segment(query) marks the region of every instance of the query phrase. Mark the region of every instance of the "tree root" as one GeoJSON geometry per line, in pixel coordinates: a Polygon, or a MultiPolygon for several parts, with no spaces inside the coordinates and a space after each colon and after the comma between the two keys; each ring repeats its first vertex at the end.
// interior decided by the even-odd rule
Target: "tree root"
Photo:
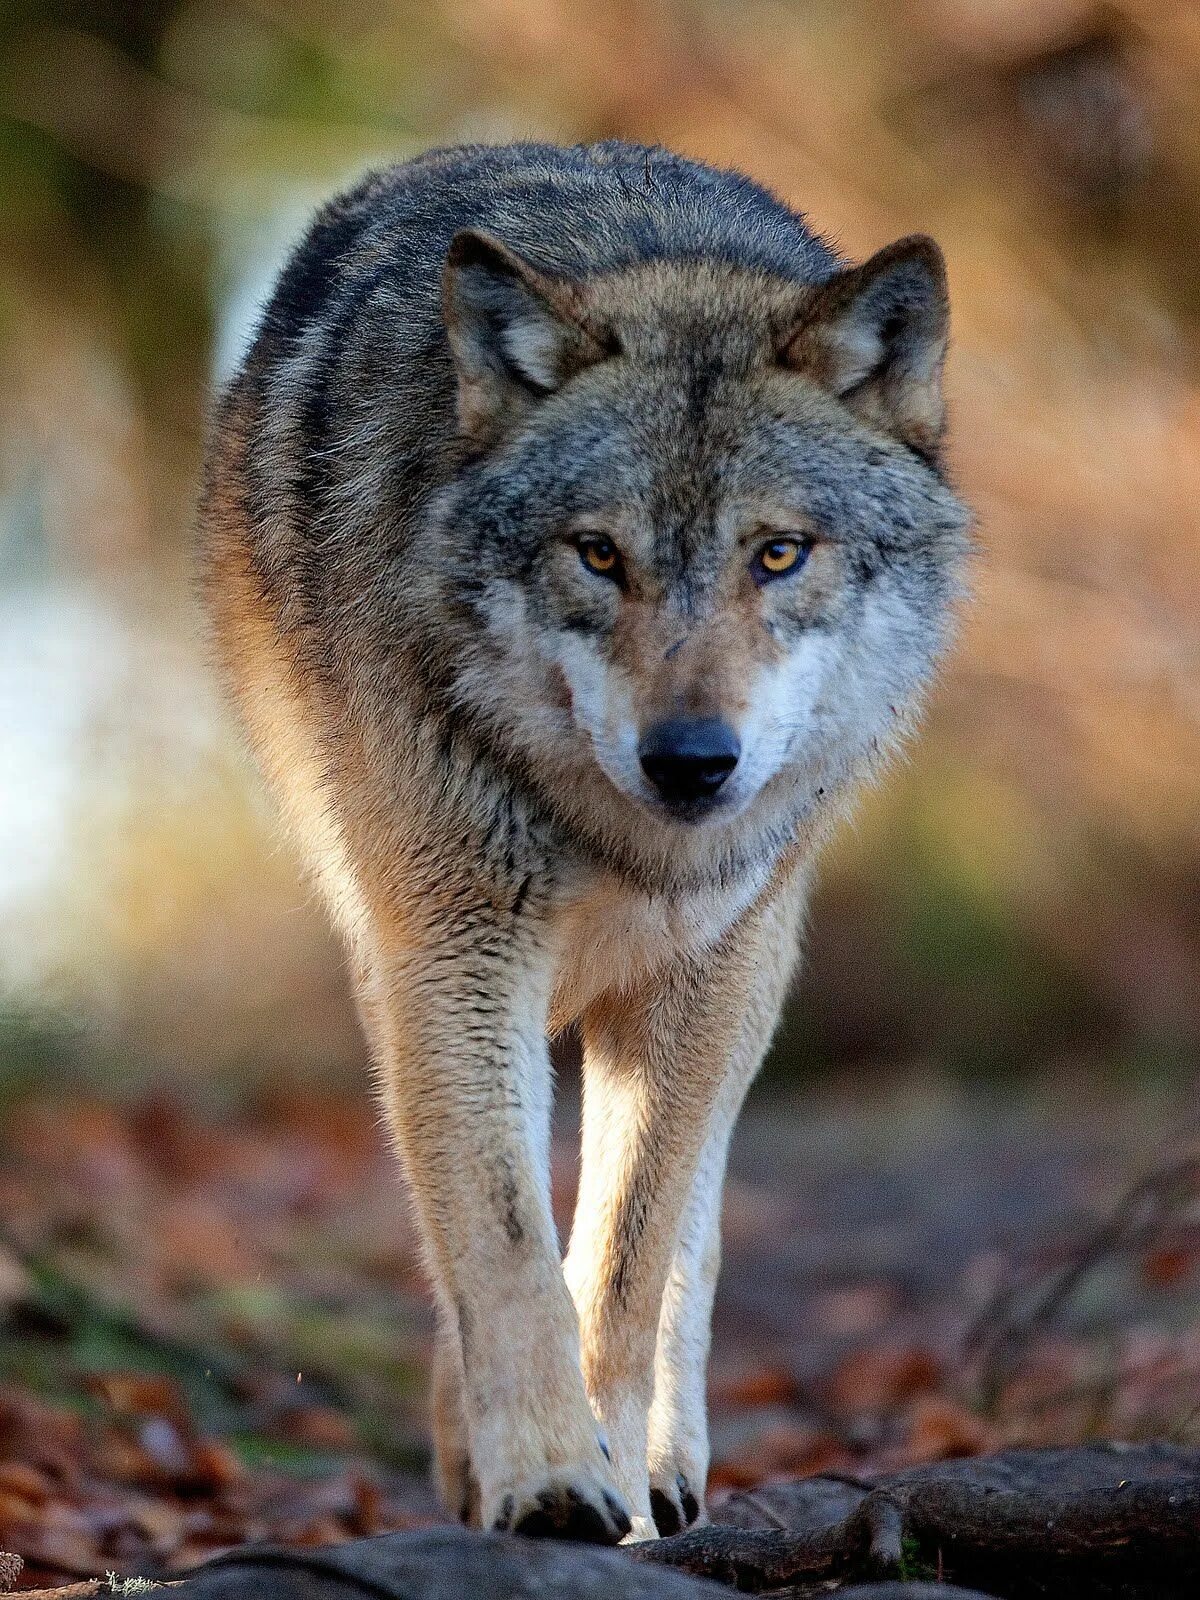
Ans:
{"type": "Polygon", "coordinates": [[[757,1489],[750,1506],[735,1497],[716,1513],[719,1521],[634,1550],[638,1560],[669,1565],[750,1593],[824,1593],[830,1581],[935,1578],[967,1583],[1005,1600],[1043,1595],[1156,1600],[1196,1593],[1200,1580],[1200,1452],[1167,1445],[1097,1445],[1077,1449],[1012,1451],[997,1456],[918,1467],[880,1477],[860,1487],[844,1480],[806,1479],[757,1489]],[[780,1526],[762,1528],[764,1505],[780,1526]]]}

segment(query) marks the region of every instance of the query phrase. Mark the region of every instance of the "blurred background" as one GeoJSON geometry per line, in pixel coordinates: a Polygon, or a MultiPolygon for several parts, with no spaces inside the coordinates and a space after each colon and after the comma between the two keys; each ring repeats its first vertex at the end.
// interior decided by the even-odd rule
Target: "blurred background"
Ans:
{"type": "Polygon", "coordinates": [[[469,0],[6,0],[0,34],[0,1081],[14,1088],[53,1072],[143,1084],[187,1071],[193,1091],[254,1080],[352,1081],[362,1061],[340,957],[271,820],[213,691],[190,585],[191,519],[207,404],[247,337],[285,249],[318,199],[366,166],[461,140],[633,138],[743,168],[787,198],[852,257],[916,228],[936,234],[949,256],[956,336],[949,370],[954,472],[980,516],[977,598],[936,696],[928,733],[832,850],[811,922],[811,956],[773,1061],[775,1081],[925,1068],[952,1074],[1187,1074],[1200,1037],[1200,9],[1184,0],[670,0],[469,0]]]}
{"type": "MultiPolygon", "coordinates": [[[[943,242],[953,290],[952,468],[980,519],[976,594],[922,738],[830,850],[810,922],[810,954],[765,1079],[735,1142],[711,1380],[716,1488],[778,1472],[857,1471],[1028,1442],[1148,1436],[1200,1443],[1200,1155],[1196,1065],[1200,1017],[1200,7],[1188,0],[168,0],[0,0],[0,1547],[25,1556],[25,1580],[177,1569],[248,1537],[316,1544],[435,1515],[421,1480],[429,1322],[417,1244],[374,1117],[340,954],[283,844],[212,684],[190,576],[193,509],[207,406],[246,341],[284,253],[319,200],[364,168],[451,141],[631,137],[744,169],[786,197],[853,258],[918,228],[943,242]]],[[[553,1164],[556,1212],[565,1227],[574,1183],[569,1094],[553,1164]]]]}

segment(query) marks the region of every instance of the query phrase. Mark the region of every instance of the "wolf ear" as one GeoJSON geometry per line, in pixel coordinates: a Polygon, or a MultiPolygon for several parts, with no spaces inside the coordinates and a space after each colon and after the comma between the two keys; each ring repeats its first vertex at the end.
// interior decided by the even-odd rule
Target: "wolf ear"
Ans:
{"type": "Polygon", "coordinates": [[[578,286],[543,275],[498,240],[483,232],[465,229],[455,236],[448,251],[443,286],[444,320],[458,375],[458,408],[461,433],[482,446],[492,442],[529,404],[559,388],[569,377],[611,353],[587,322],[578,286]]]}
{"type": "Polygon", "coordinates": [[[786,364],[811,374],[865,420],[899,438],[930,460],[937,456],[944,429],[945,413],[941,379],[948,338],[949,308],[945,264],[939,246],[928,236],[912,235],[885,247],[860,266],[844,271],[816,289],[787,337],[782,358],[786,364]]]}

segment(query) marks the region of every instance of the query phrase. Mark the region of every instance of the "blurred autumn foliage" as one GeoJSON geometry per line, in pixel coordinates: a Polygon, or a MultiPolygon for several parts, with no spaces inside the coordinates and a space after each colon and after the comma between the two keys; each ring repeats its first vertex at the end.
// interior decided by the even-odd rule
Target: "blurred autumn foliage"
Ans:
{"type": "Polygon", "coordinates": [[[7,0],[0,35],[0,982],[9,1062],[34,1061],[59,1016],[83,1021],[90,1050],[173,1066],[327,1068],[358,1054],[338,956],[271,828],[209,687],[187,582],[190,519],[206,401],[246,332],[286,242],[317,198],[362,165],[469,138],[629,136],[744,168],[783,194],[854,257],[912,229],[933,232],[946,247],[953,287],[953,467],[980,517],[976,597],[920,747],[835,847],[814,914],[811,963],[778,1059],[800,1065],[928,1058],[987,1070],[1032,1061],[1179,1059],[1200,1040],[1200,18],[1187,0],[670,0],[397,0],[7,0]]]}
{"type": "MultiPolygon", "coordinates": [[[[23,1585],[117,1571],[166,1576],[249,1540],[314,1546],[443,1518],[425,1473],[425,1388],[432,1329],[416,1238],[366,1099],[285,1088],[223,1115],[199,1114],[180,1095],[157,1091],[121,1108],[53,1084],[10,1110],[0,1151],[0,1547],[24,1558],[23,1585]]],[[[844,1085],[749,1113],[738,1136],[724,1214],[725,1256],[710,1377],[713,1497],[789,1474],[860,1474],[1024,1444],[1064,1444],[1104,1436],[1200,1443],[1200,1155],[1193,1149],[1130,1186],[1122,1169],[1146,1171],[1172,1142],[1182,1103],[1138,1088],[1092,1095],[1082,1115],[1077,1085],[1023,1087],[1001,1117],[986,1102],[905,1081],[875,1103],[844,1085]]],[[[574,1141],[564,1138],[552,1152],[553,1208],[565,1233],[574,1201],[574,1141]]]]}

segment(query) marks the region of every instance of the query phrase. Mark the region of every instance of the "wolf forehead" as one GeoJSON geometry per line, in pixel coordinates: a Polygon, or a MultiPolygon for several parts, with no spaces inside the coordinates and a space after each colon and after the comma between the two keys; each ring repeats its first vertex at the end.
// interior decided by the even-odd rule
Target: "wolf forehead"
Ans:
{"type": "Polygon", "coordinates": [[[608,350],[650,367],[662,363],[698,374],[745,376],[778,359],[798,313],[816,287],[786,280],[759,268],[727,259],[683,256],[638,263],[580,278],[574,292],[574,308],[583,323],[608,350]]]}
{"type": "Polygon", "coordinates": [[[725,260],[659,260],[551,286],[561,316],[583,331],[591,349],[557,354],[547,329],[518,331],[509,352],[533,377],[542,404],[528,408],[510,440],[501,439],[463,486],[483,511],[536,528],[567,515],[596,516],[598,527],[655,543],[661,555],[686,558],[722,535],[729,542],[759,522],[768,529],[794,521],[798,529],[850,541],[860,537],[900,549],[937,530],[951,498],[938,464],[886,430],[868,428],[802,365],[788,365],[787,344],[812,308],[813,289],[725,260]]]}

